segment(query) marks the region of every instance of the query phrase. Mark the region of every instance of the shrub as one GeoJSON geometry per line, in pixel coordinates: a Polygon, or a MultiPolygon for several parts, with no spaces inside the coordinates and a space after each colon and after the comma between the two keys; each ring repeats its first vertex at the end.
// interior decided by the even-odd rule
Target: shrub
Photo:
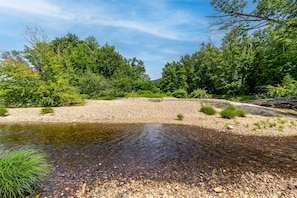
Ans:
{"type": "Polygon", "coordinates": [[[197,89],[195,90],[191,93],[189,97],[192,98],[201,98],[199,99],[204,98],[209,98],[209,95],[208,95],[206,90],[202,89],[197,89]]]}
{"type": "Polygon", "coordinates": [[[234,106],[230,105],[223,109],[223,111],[221,111],[220,115],[222,116],[220,117],[231,119],[237,116],[241,117],[245,117],[247,113],[244,110],[235,108],[234,106]]]}
{"type": "Polygon", "coordinates": [[[0,109],[0,116],[5,116],[8,111],[6,108],[2,107],[0,109]]]}
{"type": "Polygon", "coordinates": [[[50,113],[54,113],[54,109],[51,107],[44,107],[41,109],[41,113],[42,115],[50,113]]]}
{"type": "Polygon", "coordinates": [[[202,112],[208,115],[212,115],[216,114],[216,110],[210,105],[205,105],[203,103],[200,109],[200,112],[202,112]]]}
{"type": "Polygon", "coordinates": [[[49,172],[50,166],[47,162],[45,155],[34,149],[30,148],[19,148],[21,149],[9,150],[0,150],[0,196],[9,198],[14,197],[23,197],[28,194],[32,195],[37,187],[41,185],[41,183],[44,178],[49,172]]]}
{"type": "Polygon", "coordinates": [[[177,114],[177,119],[179,120],[183,120],[184,118],[183,114],[179,113],[181,114],[177,114]]]}
{"type": "Polygon", "coordinates": [[[236,116],[241,117],[246,117],[247,112],[241,109],[236,109],[236,113],[235,111],[236,115],[236,116]]]}
{"type": "Polygon", "coordinates": [[[177,89],[179,90],[174,91],[172,94],[173,97],[180,98],[187,98],[188,95],[186,90],[182,89],[177,89]]]}
{"type": "Polygon", "coordinates": [[[227,106],[227,107],[223,109],[224,110],[220,112],[221,117],[231,119],[235,117],[236,117],[237,113],[236,115],[236,108],[233,106],[227,106]]]}

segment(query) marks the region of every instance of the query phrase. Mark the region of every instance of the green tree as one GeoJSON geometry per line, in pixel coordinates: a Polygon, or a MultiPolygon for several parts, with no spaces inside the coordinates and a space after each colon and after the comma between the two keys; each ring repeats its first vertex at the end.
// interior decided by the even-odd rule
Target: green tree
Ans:
{"type": "Polygon", "coordinates": [[[246,29],[257,29],[262,28],[266,26],[272,25],[280,27],[284,27],[296,29],[297,27],[297,3],[293,0],[252,0],[254,1],[246,0],[212,0],[211,3],[217,13],[215,16],[211,16],[217,20],[213,25],[219,25],[221,29],[225,29],[233,26],[237,26],[242,23],[246,29]]]}
{"type": "Polygon", "coordinates": [[[163,69],[162,73],[162,77],[160,85],[160,89],[164,92],[174,92],[175,90],[182,89],[186,90],[188,86],[186,80],[187,80],[186,71],[186,70],[183,65],[178,62],[173,62],[171,63],[167,63],[163,69]]]}
{"type": "Polygon", "coordinates": [[[5,106],[18,106],[33,105],[37,103],[38,98],[37,93],[37,89],[39,85],[39,77],[35,71],[27,64],[21,60],[17,60],[12,56],[6,53],[2,58],[3,60],[0,61],[0,96],[3,100],[5,106]]]}

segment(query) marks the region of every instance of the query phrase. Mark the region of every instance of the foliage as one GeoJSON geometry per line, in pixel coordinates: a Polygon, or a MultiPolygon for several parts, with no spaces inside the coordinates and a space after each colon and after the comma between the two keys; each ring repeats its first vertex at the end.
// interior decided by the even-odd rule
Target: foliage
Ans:
{"type": "Polygon", "coordinates": [[[172,93],[173,98],[174,97],[179,98],[187,98],[187,91],[183,89],[179,89],[175,91],[172,93]]]}
{"type": "Polygon", "coordinates": [[[247,112],[241,109],[236,109],[235,114],[236,112],[236,116],[241,117],[246,117],[247,112]]]}
{"type": "Polygon", "coordinates": [[[274,98],[284,97],[288,99],[289,98],[294,96],[297,97],[297,81],[293,79],[290,75],[286,75],[283,80],[282,84],[275,87],[273,86],[269,86],[268,96],[274,98]]]}
{"type": "Polygon", "coordinates": [[[214,25],[220,25],[220,29],[225,29],[231,26],[237,25],[243,23],[246,29],[253,29],[262,28],[269,25],[273,25],[290,28],[297,29],[296,11],[297,9],[296,2],[291,0],[280,0],[276,1],[258,0],[251,1],[245,0],[231,0],[233,1],[225,0],[212,0],[211,2],[217,14],[213,17],[217,19],[214,25]]]}
{"type": "Polygon", "coordinates": [[[179,120],[183,120],[184,118],[183,114],[179,113],[178,115],[177,113],[177,119],[179,120]]]}
{"type": "Polygon", "coordinates": [[[9,198],[16,197],[22,197],[29,194],[32,195],[37,187],[41,185],[41,183],[44,178],[49,172],[50,166],[47,162],[45,155],[37,150],[30,148],[20,148],[18,149],[4,150],[0,150],[0,196],[9,198]]]}
{"type": "Polygon", "coordinates": [[[227,107],[223,109],[220,113],[221,117],[224,118],[232,119],[232,118],[236,117],[236,108],[233,106],[227,106],[227,107]]]}
{"type": "Polygon", "coordinates": [[[186,77],[186,71],[183,65],[177,62],[172,62],[174,63],[167,63],[163,69],[162,74],[162,78],[160,84],[160,89],[164,92],[173,92],[180,89],[186,89],[188,85],[187,86],[186,77]]]}
{"type": "Polygon", "coordinates": [[[155,93],[159,91],[153,82],[150,81],[148,76],[145,72],[145,67],[143,61],[139,60],[135,57],[127,60],[115,50],[115,47],[107,44],[100,46],[94,37],[90,36],[83,40],[81,40],[74,34],[69,33],[65,36],[48,41],[47,36],[37,28],[27,28],[25,34],[28,44],[24,48],[24,50],[19,52],[15,51],[3,53],[0,65],[0,92],[6,106],[58,106],[69,105],[81,102],[85,98],[110,98],[123,97],[125,92],[144,90],[148,90],[155,93]]]}
{"type": "Polygon", "coordinates": [[[199,98],[201,99],[210,98],[210,96],[211,95],[207,94],[207,91],[203,89],[199,89],[199,88],[195,90],[188,96],[191,98],[199,98]]]}
{"type": "Polygon", "coordinates": [[[226,107],[220,112],[221,117],[224,118],[231,119],[237,117],[235,116],[244,117],[246,116],[246,112],[244,110],[238,109],[235,107],[231,105],[226,107]]]}
{"type": "Polygon", "coordinates": [[[136,93],[136,97],[140,97],[153,98],[161,98],[166,96],[166,94],[157,92],[155,93],[148,90],[138,90],[136,93]]]}
{"type": "Polygon", "coordinates": [[[212,115],[216,114],[216,110],[210,105],[202,104],[200,110],[200,112],[202,112],[208,115],[212,115]]]}
{"type": "Polygon", "coordinates": [[[44,107],[41,109],[41,113],[42,115],[50,113],[54,113],[54,109],[51,107],[44,107]]]}
{"type": "Polygon", "coordinates": [[[0,116],[5,116],[8,111],[7,108],[1,107],[0,108],[0,116]]]}

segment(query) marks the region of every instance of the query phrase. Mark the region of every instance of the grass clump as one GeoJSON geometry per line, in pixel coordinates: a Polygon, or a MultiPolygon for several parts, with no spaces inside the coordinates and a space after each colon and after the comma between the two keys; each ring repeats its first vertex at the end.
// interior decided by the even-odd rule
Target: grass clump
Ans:
{"type": "Polygon", "coordinates": [[[236,113],[236,108],[233,106],[227,106],[227,107],[223,109],[220,113],[221,117],[224,118],[230,119],[235,118],[237,114],[236,113]]]}
{"type": "Polygon", "coordinates": [[[41,113],[42,115],[50,113],[54,113],[54,109],[51,107],[44,107],[41,109],[41,113]]]}
{"type": "Polygon", "coordinates": [[[236,109],[236,116],[241,117],[246,117],[247,112],[241,109],[236,109]]]}
{"type": "Polygon", "coordinates": [[[246,111],[242,110],[243,109],[238,109],[235,107],[231,105],[229,106],[228,106],[222,110],[220,114],[221,116],[221,117],[229,119],[235,118],[237,116],[242,117],[246,117],[246,113],[247,115],[246,111]]]}
{"type": "Polygon", "coordinates": [[[3,116],[1,117],[5,116],[8,111],[6,108],[2,107],[0,109],[0,116],[3,116]]]}
{"type": "Polygon", "coordinates": [[[184,118],[183,114],[179,113],[178,115],[177,113],[177,119],[179,120],[183,120],[184,118]]]}
{"type": "Polygon", "coordinates": [[[8,150],[0,150],[0,197],[12,198],[13,197],[23,197],[27,195],[31,195],[35,193],[36,188],[40,186],[43,179],[49,172],[50,166],[47,162],[45,154],[40,153],[38,150],[30,148],[18,148],[20,149],[8,150]]]}
{"type": "Polygon", "coordinates": [[[212,115],[216,114],[216,110],[210,105],[208,105],[202,104],[201,109],[200,107],[200,112],[202,112],[208,115],[212,115]]]}

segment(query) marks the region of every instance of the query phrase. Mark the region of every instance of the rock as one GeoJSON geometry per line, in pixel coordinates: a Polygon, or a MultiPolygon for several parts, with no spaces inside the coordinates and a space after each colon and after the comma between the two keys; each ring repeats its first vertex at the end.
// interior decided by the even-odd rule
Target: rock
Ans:
{"type": "Polygon", "coordinates": [[[235,128],[231,125],[228,125],[227,128],[229,130],[231,130],[235,128]]]}
{"type": "Polygon", "coordinates": [[[220,187],[216,187],[215,189],[214,187],[214,192],[218,193],[222,193],[223,191],[224,190],[220,187]]]}

